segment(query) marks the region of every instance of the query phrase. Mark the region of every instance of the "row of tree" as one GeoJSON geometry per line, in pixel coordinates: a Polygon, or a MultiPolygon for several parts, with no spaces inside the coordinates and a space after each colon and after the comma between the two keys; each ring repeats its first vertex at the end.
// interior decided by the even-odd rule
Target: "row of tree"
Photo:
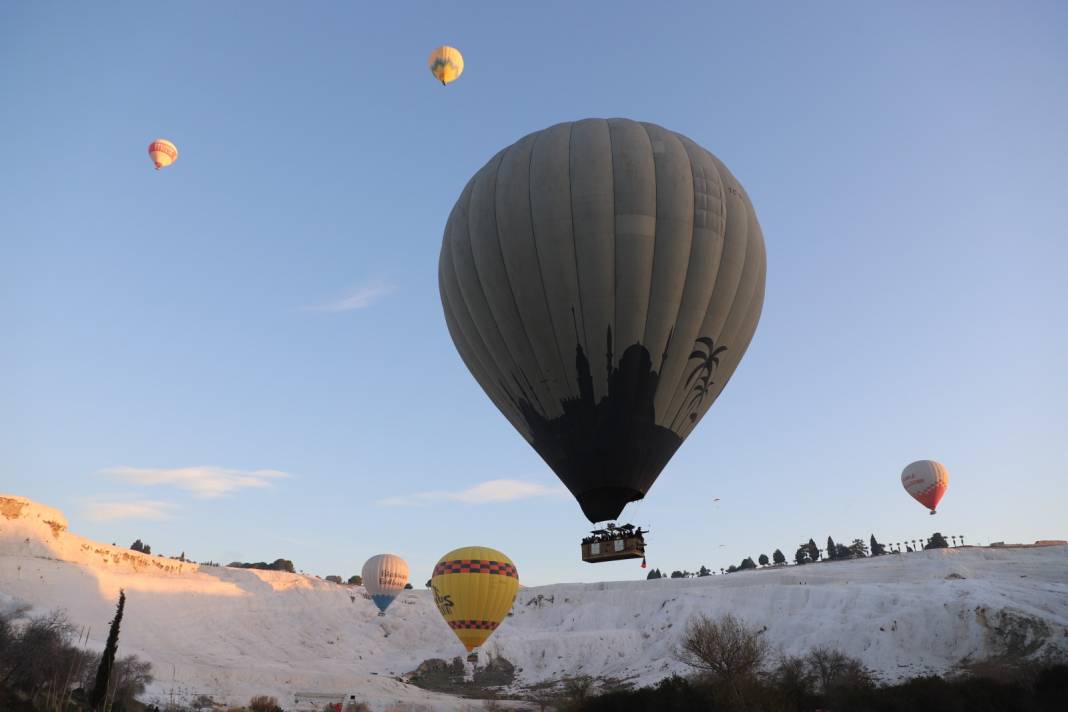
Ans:
{"type": "MultiPolygon", "coordinates": [[[[293,561],[279,558],[270,563],[262,562],[248,563],[235,561],[228,564],[227,567],[252,569],[281,571],[295,573],[293,561]]],[[[131,544],[130,549],[145,554],[151,554],[151,547],[143,543],[141,539],[137,539],[131,544]]],[[[362,585],[362,577],[358,575],[352,575],[345,583],[352,585],[362,585]]],[[[342,577],[337,575],[329,575],[323,579],[339,584],[343,583],[342,577]]],[[[179,556],[170,558],[184,562],[186,561],[184,550],[179,556]]],[[[219,565],[215,562],[204,562],[204,565],[219,565]]],[[[405,587],[410,590],[413,586],[409,584],[405,587]]]]}
{"type": "Polygon", "coordinates": [[[343,582],[342,577],[338,575],[329,575],[324,578],[324,580],[339,584],[347,583],[349,585],[363,585],[362,577],[358,575],[351,576],[348,580],[343,582]]]}
{"type": "Polygon", "coordinates": [[[822,559],[831,560],[844,560],[883,555],[887,553],[884,545],[880,544],[872,534],[870,538],[870,547],[861,539],[854,539],[851,544],[847,545],[835,542],[832,537],[828,536],[825,549],[820,549],[810,537],[808,542],[800,545],[795,553],[794,562],[800,565],[808,563],[813,563],[822,559]]]}
{"type": "MultiPolygon", "coordinates": [[[[362,585],[363,583],[362,577],[358,575],[351,576],[347,581],[343,582],[342,577],[337,575],[329,575],[324,578],[324,580],[339,584],[347,583],[349,585],[362,585]]],[[[409,582],[403,587],[408,590],[413,589],[413,585],[409,582]]]]}
{"type": "MultiPolygon", "coordinates": [[[[935,531],[930,538],[893,543],[885,545],[877,541],[872,533],[868,544],[861,539],[855,539],[848,545],[837,543],[828,535],[825,549],[819,548],[811,538],[797,548],[794,558],[794,564],[802,565],[823,560],[834,561],[879,556],[891,553],[900,553],[903,545],[908,553],[919,548],[927,549],[946,548],[951,545],[941,533],[935,531]]],[[[718,569],[721,575],[773,565],[778,566],[787,564],[786,556],[777,548],[770,559],[766,554],[761,554],[756,562],[750,557],[743,559],[740,564],[718,569]]],[[[688,571],[671,571],[669,578],[705,577],[716,573],[702,565],[696,573],[688,571]]],[[[654,568],[647,574],[647,579],[658,579],[666,577],[659,569],[654,568]]],[[[963,546],[964,536],[952,535],[954,547],[958,538],[963,546]]]]}
{"type": "MultiPolygon", "coordinates": [[[[280,558],[271,563],[261,562],[250,563],[242,562],[230,562],[227,567],[238,568],[283,571],[295,574],[295,568],[292,561],[280,558]]],[[[140,553],[151,554],[151,547],[143,543],[141,539],[136,539],[129,548],[140,553]]],[[[345,582],[351,585],[362,585],[362,577],[358,575],[353,575],[345,582]]],[[[342,577],[337,575],[328,575],[324,580],[340,584],[344,583],[342,577]]],[[[184,562],[186,561],[184,550],[179,556],[170,558],[184,562]]],[[[214,562],[205,562],[205,565],[218,565],[214,562]]],[[[411,589],[413,585],[409,584],[405,588],[411,589]]]]}
{"type": "MultiPolygon", "coordinates": [[[[844,560],[880,556],[889,553],[901,553],[901,548],[904,544],[905,551],[911,552],[920,548],[925,549],[949,548],[950,544],[940,532],[935,532],[928,538],[895,543],[886,545],[878,542],[872,533],[869,540],[870,546],[861,539],[855,539],[848,545],[835,542],[832,537],[828,536],[825,549],[819,549],[812,539],[799,546],[795,554],[795,563],[800,564],[811,563],[822,560],[844,560]]],[[[953,545],[956,546],[957,535],[952,535],[953,545]]],[[[961,534],[960,539],[962,546],[965,539],[961,534]]]]}
{"type": "Polygon", "coordinates": [[[265,570],[282,571],[290,573],[295,573],[295,568],[293,562],[289,560],[280,558],[271,563],[261,562],[252,563],[238,562],[230,562],[227,566],[233,568],[239,568],[265,570]]]}

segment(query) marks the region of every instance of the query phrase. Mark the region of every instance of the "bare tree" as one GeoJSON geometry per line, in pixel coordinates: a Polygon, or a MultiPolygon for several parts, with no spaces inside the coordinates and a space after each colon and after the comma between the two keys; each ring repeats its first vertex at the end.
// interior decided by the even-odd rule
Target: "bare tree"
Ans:
{"type": "Polygon", "coordinates": [[[820,647],[812,650],[806,657],[809,668],[818,683],[819,690],[826,694],[837,688],[849,687],[850,688],[867,687],[873,685],[871,673],[857,659],[849,657],[837,650],[820,647]]]}
{"type": "Polygon", "coordinates": [[[594,695],[594,682],[592,677],[584,675],[580,676],[565,678],[563,682],[563,694],[566,704],[566,709],[581,709],[594,695]]]}
{"type": "Polygon", "coordinates": [[[804,658],[789,656],[780,651],[777,662],[769,674],[769,679],[779,690],[790,707],[782,708],[800,710],[809,708],[807,704],[813,695],[816,680],[810,666],[804,658]]]}
{"type": "Polygon", "coordinates": [[[115,661],[109,693],[110,702],[109,709],[132,709],[138,695],[143,694],[148,686],[155,679],[151,673],[151,663],[140,659],[135,655],[130,655],[115,661]]]}
{"type": "Polygon", "coordinates": [[[708,675],[712,680],[725,686],[738,701],[744,702],[742,691],[743,683],[757,674],[763,666],[768,654],[768,646],[763,637],[763,632],[750,628],[741,620],[729,614],[716,621],[702,614],[698,614],[690,619],[680,645],[675,652],[676,659],[708,675]]]}
{"type": "Polygon", "coordinates": [[[57,610],[31,619],[18,633],[8,622],[9,645],[0,658],[0,684],[9,684],[13,687],[24,690],[33,697],[50,683],[55,684],[64,679],[72,662],[69,649],[76,630],[63,611],[57,610]]]}
{"type": "Polygon", "coordinates": [[[252,698],[249,703],[248,707],[251,712],[281,712],[281,708],[276,697],[264,695],[259,695],[252,698]]]}

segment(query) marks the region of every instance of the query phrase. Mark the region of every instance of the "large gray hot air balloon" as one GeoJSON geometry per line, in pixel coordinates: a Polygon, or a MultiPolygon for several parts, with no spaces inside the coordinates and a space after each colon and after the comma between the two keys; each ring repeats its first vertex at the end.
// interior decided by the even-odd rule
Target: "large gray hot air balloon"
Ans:
{"type": "Polygon", "coordinates": [[[559,124],[527,136],[495,155],[468,183],[452,211],[445,230],[439,264],[440,291],[449,332],[465,364],[494,403],[569,488],[592,523],[617,518],[627,503],[643,497],[673,454],[715,400],[740,361],[756,329],[764,297],[766,258],[762,234],[750,201],[739,183],[716,157],[686,137],[653,124],[621,119],[589,119],[559,124]]]}

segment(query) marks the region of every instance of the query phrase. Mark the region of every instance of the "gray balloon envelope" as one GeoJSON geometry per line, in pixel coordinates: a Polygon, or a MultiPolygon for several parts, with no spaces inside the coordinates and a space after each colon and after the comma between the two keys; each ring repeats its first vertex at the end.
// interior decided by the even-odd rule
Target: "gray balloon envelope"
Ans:
{"type": "Polygon", "coordinates": [[[487,395],[565,483],[592,523],[616,518],[628,502],[642,499],[673,454],[718,396],[751,342],[763,305],[766,259],[763,237],[751,203],[739,183],[716,157],[684,136],[652,124],[622,119],[590,119],[556,125],[529,135],[497,154],[470,180],[453,209],[445,229],[439,265],[439,285],[448,329],[461,357],[487,395]]]}

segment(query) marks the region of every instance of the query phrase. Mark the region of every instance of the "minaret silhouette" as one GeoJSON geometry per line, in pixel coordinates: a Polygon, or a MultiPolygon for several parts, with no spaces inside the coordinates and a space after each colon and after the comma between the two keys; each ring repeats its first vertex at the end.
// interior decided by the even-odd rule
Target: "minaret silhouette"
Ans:
{"type": "Polygon", "coordinates": [[[573,325],[575,329],[576,345],[576,354],[575,358],[579,389],[580,396],[580,400],[594,406],[594,395],[589,361],[585,355],[579,337],[574,308],[572,308],[573,325]]]}
{"type": "Polygon", "coordinates": [[[662,372],[665,363],[668,356],[670,346],[670,342],[673,334],[673,326],[669,331],[669,332],[664,348],[660,365],[657,372],[662,372]]]}
{"type": "Polygon", "coordinates": [[[607,328],[606,345],[607,349],[606,360],[606,372],[611,375],[613,368],[613,355],[612,332],[610,324],[607,328]]]}

